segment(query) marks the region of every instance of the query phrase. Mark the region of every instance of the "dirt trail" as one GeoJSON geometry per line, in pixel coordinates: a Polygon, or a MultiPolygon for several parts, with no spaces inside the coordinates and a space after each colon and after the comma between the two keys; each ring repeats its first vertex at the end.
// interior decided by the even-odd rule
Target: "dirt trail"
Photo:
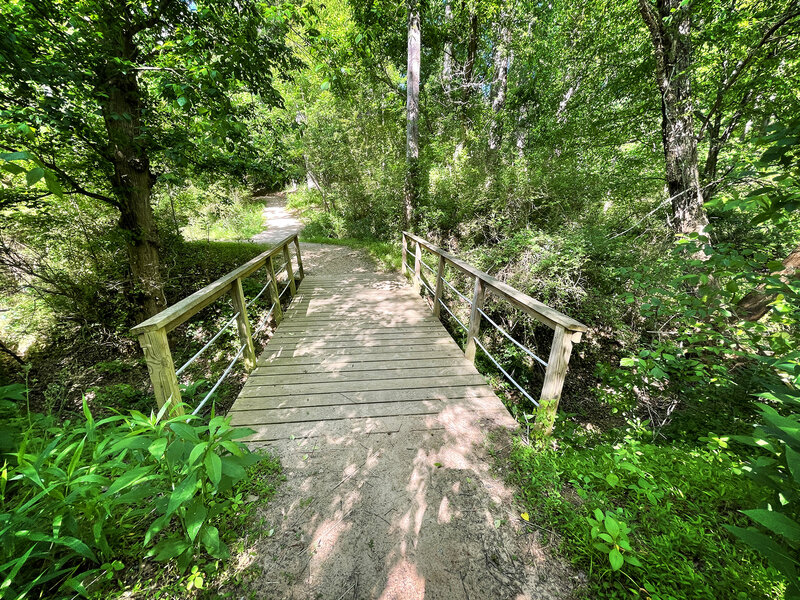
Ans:
{"type": "MultiPolygon", "coordinates": [[[[512,443],[509,430],[480,416],[456,413],[447,423],[434,426],[423,418],[409,421],[395,432],[367,433],[351,431],[343,420],[321,437],[286,440],[267,446],[281,457],[286,479],[275,498],[259,512],[263,533],[239,558],[239,569],[248,573],[249,586],[258,598],[275,599],[367,600],[540,599],[568,598],[581,578],[541,543],[537,527],[521,521],[511,490],[490,467],[495,462],[489,452],[501,452],[512,443]]],[[[377,271],[367,254],[338,246],[302,244],[303,260],[310,272],[332,274],[377,271]]],[[[278,201],[268,206],[275,216],[275,228],[257,236],[261,239],[283,238],[292,216],[282,215],[278,201]]]]}

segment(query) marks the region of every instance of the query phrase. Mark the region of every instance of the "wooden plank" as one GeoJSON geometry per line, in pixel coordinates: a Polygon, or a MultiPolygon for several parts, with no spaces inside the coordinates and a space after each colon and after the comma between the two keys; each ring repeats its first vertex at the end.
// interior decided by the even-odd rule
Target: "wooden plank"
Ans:
{"type": "Polygon", "coordinates": [[[305,344],[310,348],[360,347],[364,346],[378,349],[382,346],[381,342],[385,342],[391,346],[397,346],[444,343],[448,341],[444,332],[435,335],[429,334],[420,335],[408,333],[392,335],[386,334],[370,334],[363,336],[356,334],[336,334],[313,336],[307,336],[303,334],[292,335],[288,334],[275,335],[266,346],[264,350],[272,350],[281,347],[286,349],[293,348],[298,348],[305,344]],[[345,346],[339,345],[343,343],[347,344],[345,346]]]}
{"type": "MultiPolygon", "coordinates": [[[[254,434],[241,440],[247,442],[267,442],[285,439],[297,439],[321,437],[333,434],[334,428],[330,422],[317,422],[253,426],[254,434]]],[[[391,433],[399,432],[401,427],[408,422],[408,419],[431,419],[431,430],[443,429],[444,425],[436,424],[435,417],[398,417],[378,419],[357,419],[335,422],[342,428],[346,428],[350,434],[391,433]]],[[[235,419],[231,422],[235,426],[241,426],[235,419]]]]}
{"type": "Polygon", "coordinates": [[[236,320],[240,344],[245,346],[243,356],[245,367],[248,372],[253,370],[256,365],[256,357],[252,337],[252,333],[247,311],[246,303],[240,279],[235,279],[231,286],[231,298],[234,310],[238,315],[236,320]]]}
{"type": "Polygon", "coordinates": [[[280,324],[283,319],[283,311],[281,305],[281,301],[277,285],[277,280],[275,275],[274,260],[273,256],[268,256],[266,263],[270,279],[270,291],[271,301],[274,306],[274,316],[276,324],[280,324]]]}
{"type": "MultiPolygon", "coordinates": [[[[398,390],[424,388],[431,386],[432,382],[427,376],[420,378],[400,378],[380,380],[329,382],[314,382],[298,384],[280,385],[258,385],[253,378],[248,379],[240,395],[242,397],[272,397],[301,394],[371,391],[378,390],[398,390]]],[[[485,380],[480,374],[470,375],[443,376],[436,379],[435,383],[442,387],[447,387],[465,385],[487,385],[485,380]]]]}
{"type": "Polygon", "coordinates": [[[445,258],[439,254],[437,271],[435,292],[433,302],[433,314],[437,319],[440,317],[441,307],[440,301],[443,293],[445,258]]]}
{"type": "Polygon", "coordinates": [[[295,346],[287,347],[277,344],[271,346],[268,344],[261,356],[265,360],[278,356],[332,356],[352,354],[364,354],[371,355],[380,352],[393,352],[432,351],[436,349],[461,349],[451,340],[437,342],[420,342],[412,344],[401,342],[397,342],[377,344],[359,344],[355,343],[345,344],[338,344],[323,346],[295,346]]]}
{"type": "Polygon", "coordinates": [[[570,331],[587,331],[587,326],[517,290],[505,283],[481,271],[462,260],[415,235],[405,232],[408,237],[431,251],[444,257],[448,263],[463,272],[481,279],[491,291],[498,294],[521,310],[554,329],[559,325],[570,331]]]}
{"type": "Polygon", "coordinates": [[[407,369],[423,367],[450,367],[462,364],[469,365],[468,361],[459,362],[457,358],[453,356],[442,357],[436,356],[432,358],[407,358],[377,361],[358,361],[346,360],[337,362],[333,361],[298,364],[295,359],[282,363],[259,364],[264,368],[258,371],[259,375],[322,374],[336,375],[340,373],[358,371],[380,371],[396,369],[400,366],[407,369]]]}
{"type": "Polygon", "coordinates": [[[331,327],[325,332],[306,331],[284,331],[278,329],[271,340],[277,344],[278,340],[293,343],[299,340],[306,340],[310,342],[321,340],[326,341],[341,341],[347,339],[359,340],[364,339],[380,340],[385,339],[404,339],[408,340],[429,338],[434,339],[443,338],[447,336],[445,328],[432,329],[421,329],[400,331],[384,330],[364,332],[346,329],[339,331],[331,327]]]}
{"type": "Polygon", "coordinates": [[[505,410],[498,400],[493,400],[497,405],[488,400],[469,398],[463,399],[404,401],[385,403],[367,403],[327,406],[300,407],[277,410],[265,410],[233,411],[229,414],[236,415],[236,420],[247,426],[288,423],[296,423],[320,421],[332,421],[357,418],[376,418],[421,415],[437,415],[447,409],[464,409],[472,413],[505,410]]]}
{"type": "Polygon", "coordinates": [[[228,291],[233,281],[247,277],[263,266],[268,257],[281,251],[281,246],[290,241],[297,234],[293,234],[282,241],[275,247],[260,254],[243,265],[220,278],[215,281],[132,328],[132,332],[138,334],[163,328],[168,332],[173,329],[207,306],[228,291]]]}
{"type": "Polygon", "coordinates": [[[300,278],[304,280],[304,271],[299,240],[298,236],[296,234],[293,241],[295,246],[296,252],[296,257],[298,266],[298,270],[300,278]]]}
{"type": "Polygon", "coordinates": [[[366,348],[362,353],[341,351],[327,353],[321,352],[296,354],[292,353],[277,351],[268,354],[264,353],[257,361],[257,365],[269,367],[273,365],[315,365],[340,364],[344,362],[352,364],[367,362],[400,361],[410,360],[447,358],[460,359],[464,358],[460,348],[450,347],[430,350],[430,346],[415,347],[398,349],[397,347],[381,348],[366,348]]]}
{"type": "Polygon", "coordinates": [[[336,327],[340,332],[347,331],[356,332],[360,334],[387,333],[405,333],[418,332],[441,331],[444,326],[440,323],[426,323],[410,325],[391,325],[379,326],[375,323],[367,322],[344,322],[338,321],[334,322],[326,321],[310,324],[298,324],[287,319],[280,328],[279,333],[289,333],[293,334],[305,332],[310,334],[321,333],[330,333],[331,327],[336,327]]]}
{"type": "Polygon", "coordinates": [[[558,327],[554,335],[540,398],[540,402],[536,412],[536,429],[545,435],[550,435],[552,431],[572,348],[572,338],[563,327],[558,327]]]}
{"type": "Polygon", "coordinates": [[[290,288],[290,293],[293,298],[296,294],[296,285],[291,260],[289,248],[289,243],[287,242],[283,247],[283,254],[285,262],[287,275],[290,288]]]}
{"type": "Polygon", "coordinates": [[[165,330],[160,329],[152,331],[145,331],[138,336],[143,352],[159,409],[167,403],[171,403],[175,407],[169,410],[172,414],[179,415],[183,414],[183,409],[181,405],[181,394],[165,330]]]}
{"type": "Polygon", "coordinates": [[[401,237],[402,237],[401,262],[401,272],[405,277],[407,270],[406,262],[407,258],[407,238],[404,232],[401,237]]]}
{"type": "Polygon", "coordinates": [[[465,357],[471,362],[475,362],[476,348],[475,337],[479,335],[481,322],[481,315],[479,311],[484,307],[485,289],[482,279],[476,277],[473,295],[470,307],[470,313],[465,350],[465,357]]]}
{"type": "MultiPolygon", "coordinates": [[[[308,373],[282,374],[270,374],[268,369],[261,368],[251,374],[248,381],[257,386],[305,384],[310,382],[319,383],[328,382],[332,383],[374,381],[387,381],[399,379],[420,378],[438,379],[440,377],[449,376],[472,375],[477,373],[473,365],[457,365],[455,366],[433,367],[416,367],[374,370],[343,371],[335,373],[317,373],[309,375],[308,373]]],[[[434,382],[429,380],[429,384],[434,382]]]]}
{"type": "Polygon", "coordinates": [[[393,402],[419,400],[442,400],[471,398],[500,401],[491,389],[485,385],[475,386],[426,387],[417,389],[364,391],[358,392],[303,394],[275,397],[241,397],[237,399],[231,410],[232,412],[269,409],[276,410],[287,408],[314,406],[325,406],[345,404],[372,403],[393,402]]]}

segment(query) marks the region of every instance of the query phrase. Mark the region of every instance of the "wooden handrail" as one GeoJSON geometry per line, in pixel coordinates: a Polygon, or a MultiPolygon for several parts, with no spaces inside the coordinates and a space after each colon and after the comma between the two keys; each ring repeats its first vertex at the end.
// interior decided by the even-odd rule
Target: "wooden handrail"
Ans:
{"type": "MultiPolygon", "coordinates": [[[[476,343],[481,327],[484,302],[487,294],[494,294],[507,301],[520,310],[554,330],[553,339],[536,414],[536,430],[548,436],[552,429],[566,374],[573,343],[578,343],[587,328],[584,324],[542,303],[478,269],[420,237],[408,232],[402,232],[402,274],[411,274],[415,290],[420,292],[423,280],[430,291],[433,287],[421,273],[422,247],[439,257],[433,300],[433,312],[439,318],[442,299],[445,265],[449,264],[463,273],[474,278],[473,298],[468,300],[470,307],[470,315],[466,333],[465,357],[474,363],[476,355],[476,343]],[[414,242],[414,271],[410,273],[407,257],[409,250],[409,240],[414,242]]],[[[523,393],[533,400],[516,382],[511,380],[523,393]]]]}
{"type": "Polygon", "coordinates": [[[553,329],[560,325],[569,331],[582,332],[588,330],[585,325],[519,291],[505,283],[481,271],[450,253],[415,235],[404,231],[403,235],[445,259],[448,263],[464,273],[480,279],[485,285],[521,310],[553,329]]]}
{"type": "Polygon", "coordinates": [[[304,275],[298,233],[285,237],[273,247],[215,281],[132,328],[131,332],[137,335],[145,357],[159,408],[169,401],[174,406],[173,413],[182,414],[180,389],[167,337],[167,333],[180,325],[225,294],[230,293],[236,316],[237,327],[246,369],[250,372],[255,366],[256,358],[253,344],[251,328],[247,313],[247,304],[243,294],[241,281],[265,266],[268,272],[270,296],[275,305],[275,320],[280,323],[282,313],[273,260],[279,254],[283,256],[291,295],[296,293],[296,281],[291,262],[290,246],[295,245],[298,271],[301,280],[304,275]]]}
{"type": "MultiPolygon", "coordinates": [[[[284,247],[288,253],[288,245],[297,240],[297,233],[283,239],[274,247],[253,258],[248,262],[187,297],[137,325],[131,329],[132,333],[138,334],[163,328],[168,332],[172,330],[230,290],[234,281],[238,279],[244,279],[265,265],[268,259],[284,252],[284,247]]],[[[299,257],[299,242],[296,246],[299,257]]]]}

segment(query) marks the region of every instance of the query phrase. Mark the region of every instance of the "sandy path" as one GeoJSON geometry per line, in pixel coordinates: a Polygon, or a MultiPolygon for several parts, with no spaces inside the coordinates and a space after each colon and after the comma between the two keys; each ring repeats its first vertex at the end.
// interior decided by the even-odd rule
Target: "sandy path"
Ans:
{"type": "MultiPolygon", "coordinates": [[[[501,451],[511,443],[509,430],[483,417],[457,411],[444,423],[433,423],[423,417],[407,419],[395,432],[367,433],[351,431],[346,420],[333,422],[329,432],[321,437],[286,440],[268,445],[270,451],[280,456],[286,479],[275,498],[258,512],[264,533],[240,556],[239,568],[248,573],[249,586],[258,598],[344,600],[554,599],[568,597],[579,580],[573,571],[541,544],[538,529],[522,522],[515,507],[514,492],[493,469],[490,451],[501,451]]],[[[303,259],[309,274],[375,273],[376,267],[365,253],[338,246],[302,244],[303,259]]],[[[275,229],[260,235],[258,239],[284,238],[294,216],[282,213],[276,203],[269,206],[275,229]]]]}

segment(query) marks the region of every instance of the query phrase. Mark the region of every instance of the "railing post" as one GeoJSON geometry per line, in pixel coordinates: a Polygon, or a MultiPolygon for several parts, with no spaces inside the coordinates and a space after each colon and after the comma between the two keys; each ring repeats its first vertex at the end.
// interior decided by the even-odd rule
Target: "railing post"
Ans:
{"type": "Polygon", "coordinates": [[[280,303],[280,299],[274,267],[273,257],[271,254],[267,260],[267,266],[270,279],[270,292],[275,308],[275,320],[278,325],[281,322],[283,317],[283,312],[280,303]]]}
{"type": "Polygon", "coordinates": [[[574,332],[568,331],[562,325],[556,325],[540,398],[539,406],[536,411],[536,421],[534,430],[542,435],[547,436],[552,433],[554,423],[572,348],[574,332]]]}
{"type": "Polygon", "coordinates": [[[402,247],[401,268],[401,272],[404,277],[407,273],[407,250],[408,252],[407,243],[407,237],[404,231],[402,234],[402,247]]]}
{"type": "Polygon", "coordinates": [[[293,240],[295,245],[296,253],[298,268],[298,272],[301,280],[304,279],[304,270],[301,255],[299,239],[297,235],[295,235],[293,240]]]}
{"type": "Polygon", "coordinates": [[[416,240],[415,259],[415,268],[413,290],[414,288],[415,293],[419,293],[421,289],[421,263],[422,259],[421,254],[421,244],[416,240]]]}
{"type": "Polygon", "coordinates": [[[470,316],[465,349],[465,357],[469,360],[474,363],[476,354],[476,348],[475,337],[480,333],[481,319],[481,315],[479,311],[484,306],[485,294],[485,286],[483,281],[480,277],[476,277],[474,291],[471,305],[470,316]]]}
{"type": "Polygon", "coordinates": [[[139,335],[139,342],[143,351],[159,409],[167,402],[173,404],[169,412],[173,415],[180,415],[185,414],[181,405],[181,393],[174,366],[165,329],[162,328],[144,332],[139,335]]]}
{"type": "Polygon", "coordinates": [[[440,316],[441,308],[440,304],[443,291],[444,281],[444,276],[445,260],[443,255],[439,254],[439,258],[436,278],[433,311],[434,315],[438,318],[440,316]]]}
{"type": "Polygon", "coordinates": [[[241,280],[237,278],[232,282],[230,294],[234,310],[238,313],[237,320],[237,327],[240,343],[245,346],[243,353],[245,367],[248,372],[252,371],[255,367],[256,363],[256,359],[251,329],[246,307],[246,302],[243,291],[241,280]]]}
{"type": "Polygon", "coordinates": [[[290,288],[290,292],[293,298],[296,294],[296,285],[293,271],[292,267],[291,260],[288,243],[283,246],[283,254],[286,264],[286,269],[290,288]]]}

